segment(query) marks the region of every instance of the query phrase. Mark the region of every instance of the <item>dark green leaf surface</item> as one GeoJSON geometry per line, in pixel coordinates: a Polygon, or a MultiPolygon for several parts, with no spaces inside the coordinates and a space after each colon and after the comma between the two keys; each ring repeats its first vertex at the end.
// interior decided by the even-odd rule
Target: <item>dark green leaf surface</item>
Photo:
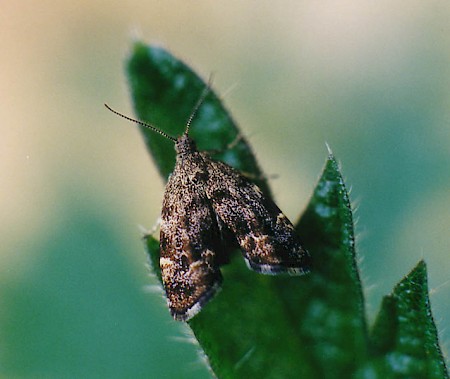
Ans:
{"type": "MultiPolygon", "coordinates": [[[[309,204],[296,228],[313,259],[312,272],[305,277],[267,276],[257,274],[247,269],[240,254],[234,254],[230,263],[222,268],[224,279],[223,289],[189,324],[207,357],[216,377],[223,378],[374,378],[407,377],[442,378],[446,370],[439,348],[428,302],[425,269],[421,264],[385,299],[370,341],[368,335],[364,312],[364,301],[356,262],[352,213],[348,195],[337,163],[331,153],[309,204]]],[[[187,119],[206,84],[184,64],[162,49],[136,43],[126,67],[137,116],[175,137],[183,134],[187,119]]],[[[225,148],[240,134],[231,118],[212,92],[203,104],[193,122],[191,136],[197,141],[199,149],[226,149],[214,157],[256,177],[263,177],[247,143],[242,138],[231,151],[225,148]]],[[[172,142],[144,128],[144,138],[165,180],[174,167],[175,154],[172,142]]],[[[158,241],[150,236],[147,240],[147,249],[156,274],[160,278],[158,241]]],[[[261,179],[256,181],[265,192],[269,193],[266,182],[261,179]]]]}
{"type": "Polygon", "coordinates": [[[379,372],[390,372],[395,378],[420,378],[439,379],[448,377],[441,350],[439,346],[436,329],[431,312],[428,294],[426,264],[422,260],[395,288],[391,294],[383,299],[383,303],[372,332],[372,352],[375,362],[370,369],[379,372]]]}
{"type": "Polygon", "coordinates": [[[317,373],[315,377],[326,378],[342,378],[350,376],[366,356],[366,329],[362,293],[355,259],[353,221],[349,199],[337,163],[331,153],[309,204],[297,227],[298,232],[313,257],[312,269],[307,280],[303,283],[293,278],[277,278],[280,292],[290,314],[299,338],[308,347],[308,358],[313,363],[317,373]]]}

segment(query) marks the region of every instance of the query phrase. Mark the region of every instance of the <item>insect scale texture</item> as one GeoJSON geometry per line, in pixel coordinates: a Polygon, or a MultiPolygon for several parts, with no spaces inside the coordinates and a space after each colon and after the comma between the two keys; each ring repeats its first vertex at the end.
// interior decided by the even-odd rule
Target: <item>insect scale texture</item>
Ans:
{"type": "Polygon", "coordinates": [[[302,246],[292,224],[272,200],[266,197],[259,188],[236,170],[224,163],[212,160],[208,153],[198,151],[195,142],[188,136],[189,126],[195,112],[191,115],[184,134],[176,139],[167,135],[150,125],[129,118],[107,107],[113,112],[125,118],[145,126],[161,134],[175,142],[176,164],[166,186],[162,207],[160,233],[160,266],[170,312],[176,320],[187,321],[200,311],[219,289],[222,279],[219,266],[227,261],[227,248],[237,243],[241,249],[248,267],[257,272],[264,274],[273,274],[286,273],[293,275],[300,275],[308,272],[310,256],[302,246]]]}

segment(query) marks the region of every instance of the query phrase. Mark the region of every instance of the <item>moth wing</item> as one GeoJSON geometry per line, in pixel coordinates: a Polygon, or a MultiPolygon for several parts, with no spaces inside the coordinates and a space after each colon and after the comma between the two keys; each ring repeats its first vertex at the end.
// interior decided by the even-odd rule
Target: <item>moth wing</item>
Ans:
{"type": "Polygon", "coordinates": [[[294,275],[300,275],[309,271],[310,256],[302,246],[292,224],[272,200],[266,197],[257,186],[253,184],[233,168],[221,162],[205,159],[209,166],[209,177],[206,192],[213,205],[214,210],[226,227],[231,230],[238,242],[248,265],[251,269],[264,274],[275,274],[285,272],[294,275]]]}
{"type": "Polygon", "coordinates": [[[161,219],[160,244],[161,251],[160,260],[160,266],[168,303],[172,316],[177,320],[186,321],[199,312],[202,307],[219,289],[222,279],[217,262],[217,254],[221,254],[220,233],[216,217],[206,196],[203,186],[196,185],[191,181],[179,174],[175,170],[168,182],[164,196],[161,219]]]}

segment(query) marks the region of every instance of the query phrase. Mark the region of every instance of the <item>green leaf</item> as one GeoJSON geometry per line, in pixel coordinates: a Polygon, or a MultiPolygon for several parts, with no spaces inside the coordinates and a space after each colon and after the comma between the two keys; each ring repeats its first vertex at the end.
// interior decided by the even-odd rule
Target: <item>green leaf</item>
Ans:
{"type": "Polygon", "coordinates": [[[389,372],[396,378],[425,378],[434,379],[448,378],[448,375],[438,341],[437,331],[432,317],[428,293],[426,265],[421,260],[417,265],[395,288],[392,293],[384,298],[381,309],[376,320],[371,336],[372,346],[373,364],[369,369],[376,372],[389,372]]]}
{"type": "MultiPolygon", "coordinates": [[[[265,276],[248,270],[240,254],[231,255],[231,263],[222,267],[224,282],[222,291],[188,323],[208,359],[213,372],[218,378],[394,378],[404,372],[412,373],[410,377],[448,377],[443,359],[437,342],[436,331],[428,302],[425,268],[423,263],[397,286],[392,295],[386,297],[373,331],[369,339],[364,312],[364,300],[356,260],[352,212],[347,192],[336,160],[330,153],[308,206],[296,228],[313,260],[311,273],[305,277],[265,276]]],[[[206,85],[190,68],[161,48],[148,47],[137,41],[127,64],[127,72],[135,109],[139,118],[175,137],[181,135],[194,106],[206,85]]],[[[267,194],[271,194],[246,140],[241,137],[231,150],[226,148],[240,134],[233,120],[212,91],[194,118],[190,134],[197,142],[200,150],[224,150],[213,157],[255,177],[255,181],[267,194]]],[[[172,172],[175,160],[174,143],[145,128],[141,128],[145,140],[164,180],[172,172]]],[[[147,240],[147,250],[154,270],[160,281],[159,258],[159,242],[150,236],[147,240]]]]}
{"type": "MultiPolygon", "coordinates": [[[[149,123],[162,130],[173,137],[178,137],[184,133],[187,121],[191,115],[196,104],[207,85],[201,78],[182,62],[163,49],[156,47],[149,47],[139,42],[135,42],[126,69],[135,111],[139,119],[149,123]]],[[[221,151],[214,157],[256,178],[255,182],[265,193],[269,194],[268,186],[246,140],[240,134],[233,120],[213,91],[211,90],[199,109],[192,123],[189,134],[196,142],[199,150],[210,150],[221,151]],[[231,143],[234,148],[227,148],[231,143]]],[[[163,178],[166,179],[172,171],[175,163],[174,142],[144,127],[140,126],[145,142],[157,165],[163,178]]]]}
{"type": "MultiPolygon", "coordinates": [[[[314,257],[312,272],[306,278],[290,277],[269,277],[256,274],[248,270],[239,257],[222,269],[225,278],[223,292],[189,323],[210,360],[212,368],[218,377],[234,377],[233,372],[243,377],[254,377],[262,375],[266,377],[341,378],[352,374],[365,357],[365,325],[362,310],[362,296],[354,260],[354,247],[350,205],[336,162],[330,155],[312,199],[298,227],[305,232],[307,245],[314,257]],[[314,228],[323,229],[330,237],[314,234],[314,228]],[[332,234],[329,225],[340,225],[332,234]],[[251,346],[258,346],[257,352],[251,346]],[[241,371],[235,371],[236,364],[241,371]]],[[[158,273],[159,248],[155,239],[151,239],[147,247],[158,273]]]]}
{"type": "Polygon", "coordinates": [[[280,292],[294,321],[294,327],[300,340],[308,347],[308,359],[313,362],[317,373],[315,377],[326,378],[340,378],[349,377],[366,357],[366,343],[367,337],[362,292],[355,257],[352,212],[346,189],[337,163],[331,153],[308,206],[297,227],[298,232],[313,257],[311,272],[305,283],[291,278],[278,278],[280,292]]]}

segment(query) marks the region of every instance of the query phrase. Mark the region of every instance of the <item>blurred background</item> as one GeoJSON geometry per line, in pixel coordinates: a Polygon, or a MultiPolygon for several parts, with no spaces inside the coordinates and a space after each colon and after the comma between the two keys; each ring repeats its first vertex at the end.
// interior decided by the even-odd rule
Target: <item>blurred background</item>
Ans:
{"type": "Polygon", "coordinates": [[[156,280],[148,276],[139,226],[153,227],[159,214],[164,187],[145,149],[138,130],[103,109],[104,101],[129,115],[131,107],[124,75],[124,60],[135,37],[166,47],[205,77],[215,72],[214,86],[251,143],[264,170],[269,175],[278,205],[295,221],[307,203],[326,157],[326,141],[340,162],[356,209],[358,248],[369,319],[373,321],[381,299],[422,257],[428,264],[432,308],[447,359],[450,345],[450,56],[450,4],[445,1],[300,1],[140,1],[114,2],[80,0],[76,2],[3,2],[0,17],[0,126],[1,130],[0,149],[0,377],[5,378],[180,378],[210,378],[184,325],[172,321],[160,293],[145,289],[156,280]]]}

